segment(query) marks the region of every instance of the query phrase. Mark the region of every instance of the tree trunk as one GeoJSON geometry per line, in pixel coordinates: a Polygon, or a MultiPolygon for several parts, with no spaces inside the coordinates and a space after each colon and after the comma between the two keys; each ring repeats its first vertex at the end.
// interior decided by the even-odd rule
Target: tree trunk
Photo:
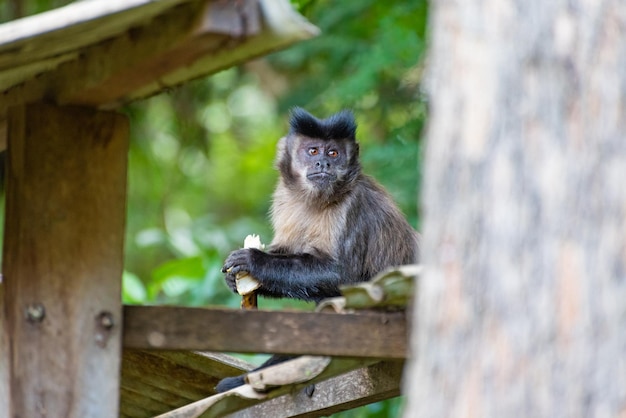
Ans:
{"type": "Polygon", "coordinates": [[[497,2],[439,0],[432,7],[432,48],[429,66],[431,112],[424,171],[423,261],[427,269],[418,288],[412,343],[413,360],[407,370],[404,390],[409,396],[405,417],[533,417],[624,416],[626,409],[626,9],[621,0],[505,0],[497,2]]]}

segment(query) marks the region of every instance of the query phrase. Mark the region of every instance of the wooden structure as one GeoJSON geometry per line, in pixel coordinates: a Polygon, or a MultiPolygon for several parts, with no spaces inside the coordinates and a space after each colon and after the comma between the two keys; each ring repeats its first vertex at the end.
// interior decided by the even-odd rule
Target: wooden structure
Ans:
{"type": "Polygon", "coordinates": [[[345,297],[330,299],[318,307],[319,313],[250,311],[163,307],[126,307],[124,311],[124,361],[128,364],[122,367],[122,399],[121,408],[123,416],[153,416],[159,411],[177,408],[160,418],[219,417],[239,410],[236,416],[253,417],[321,416],[399,395],[399,385],[407,349],[406,340],[407,327],[404,309],[413,293],[414,279],[421,271],[413,265],[380,274],[371,282],[344,288],[345,297]],[[314,354],[318,356],[294,360],[249,376],[250,384],[224,394],[214,395],[212,388],[220,377],[239,373],[250,366],[221,355],[182,351],[162,351],[194,349],[218,351],[265,352],[288,354],[314,354]],[[299,389],[317,382],[314,396],[310,398],[299,389]],[[396,307],[395,311],[371,311],[378,307],[396,307]],[[176,376],[183,386],[172,386],[172,376],[176,376]],[[155,404],[154,399],[166,405],[155,404]],[[210,328],[204,324],[217,324],[210,328]]]}
{"type": "MultiPolygon", "coordinates": [[[[0,322],[0,417],[141,417],[158,415],[211,395],[217,379],[246,370],[249,366],[223,356],[193,352],[188,350],[267,352],[344,356],[346,360],[328,363],[318,375],[324,378],[350,371],[346,378],[320,384],[311,401],[294,403],[294,394],[266,403],[282,410],[278,416],[303,413],[322,414],[399,394],[400,363],[405,356],[406,324],[403,312],[362,314],[259,312],[155,307],[122,307],[120,299],[125,211],[128,120],[113,110],[118,106],[316,35],[316,28],[294,13],[286,1],[268,0],[213,1],[207,0],[91,0],[0,26],[0,148],[8,147],[6,211],[0,322]],[[345,382],[359,383],[358,390],[348,390],[345,382]],[[239,326],[248,330],[235,336],[230,332],[239,326]],[[372,359],[395,360],[385,366],[372,359]],[[329,390],[330,384],[337,384],[342,390],[329,390]],[[373,375],[383,383],[371,385],[373,375]]],[[[314,356],[312,365],[326,361],[314,356]]],[[[248,416],[263,416],[257,409],[248,416]]]]}

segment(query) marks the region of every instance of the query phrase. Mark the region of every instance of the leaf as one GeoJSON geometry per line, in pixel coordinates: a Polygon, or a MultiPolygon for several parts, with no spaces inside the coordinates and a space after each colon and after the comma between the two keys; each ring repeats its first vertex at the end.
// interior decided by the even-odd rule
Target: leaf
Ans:
{"type": "Polygon", "coordinates": [[[185,279],[198,280],[203,279],[205,272],[203,258],[200,256],[193,256],[195,257],[190,257],[171,260],[161,265],[152,272],[152,277],[153,281],[163,284],[164,281],[174,277],[185,279]]]}
{"type": "Polygon", "coordinates": [[[171,298],[175,298],[182,295],[188,291],[195,287],[194,281],[188,279],[190,278],[177,276],[173,276],[164,281],[161,288],[163,292],[167,297],[171,298]]]}
{"type": "Polygon", "coordinates": [[[145,303],[147,300],[147,293],[146,289],[144,285],[138,276],[128,271],[123,271],[122,298],[124,303],[135,303],[133,304],[145,303]]]}

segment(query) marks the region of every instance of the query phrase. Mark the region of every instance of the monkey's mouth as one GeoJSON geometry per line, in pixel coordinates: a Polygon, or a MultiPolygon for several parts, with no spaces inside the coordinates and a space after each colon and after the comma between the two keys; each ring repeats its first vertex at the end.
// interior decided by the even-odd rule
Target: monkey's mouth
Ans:
{"type": "Polygon", "coordinates": [[[336,180],[336,176],[327,172],[315,172],[307,174],[307,180],[318,189],[325,189],[331,186],[336,180]]]}
{"type": "Polygon", "coordinates": [[[315,173],[311,173],[307,174],[307,178],[310,180],[317,181],[325,181],[332,180],[335,176],[331,174],[326,172],[313,172],[315,173]]]}

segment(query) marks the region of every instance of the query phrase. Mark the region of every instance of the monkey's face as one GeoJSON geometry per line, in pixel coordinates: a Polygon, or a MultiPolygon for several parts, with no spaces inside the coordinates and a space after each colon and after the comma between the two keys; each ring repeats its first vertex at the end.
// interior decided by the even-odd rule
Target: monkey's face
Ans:
{"type": "Polygon", "coordinates": [[[299,142],[295,150],[295,154],[293,160],[294,166],[294,170],[298,172],[301,180],[307,189],[311,190],[332,192],[335,185],[344,179],[348,170],[351,149],[349,141],[326,140],[302,138],[299,142]]]}

